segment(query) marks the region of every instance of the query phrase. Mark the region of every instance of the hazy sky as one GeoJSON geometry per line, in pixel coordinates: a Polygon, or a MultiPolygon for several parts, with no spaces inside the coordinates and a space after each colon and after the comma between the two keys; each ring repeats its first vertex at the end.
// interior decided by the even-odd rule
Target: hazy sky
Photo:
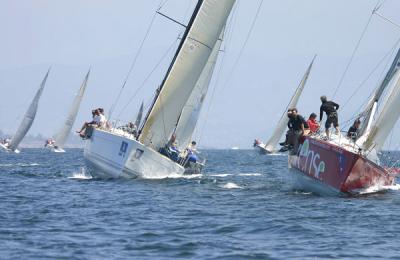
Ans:
{"type": "MultiPolygon", "coordinates": [[[[211,147],[250,147],[254,138],[267,139],[294,91],[314,54],[319,54],[298,108],[305,116],[319,109],[319,96],[324,94],[332,96],[364,27],[377,0],[264,0],[260,14],[247,45],[238,64],[232,74],[233,66],[255,15],[259,0],[238,0],[228,28],[224,47],[196,134],[201,145],[211,147]]],[[[158,5],[160,0],[58,0],[0,0],[0,88],[1,92],[0,113],[0,129],[9,133],[14,132],[48,67],[53,67],[41,100],[38,113],[30,134],[42,133],[51,136],[60,128],[74,96],[88,68],[93,67],[88,87],[75,127],[79,127],[84,120],[89,120],[91,107],[104,107],[107,111],[115,99],[158,5]]],[[[124,91],[114,115],[120,114],[121,119],[126,120],[134,117],[142,99],[148,104],[156,88],[161,82],[176,47],[176,40],[183,28],[161,16],[157,16],[124,91]],[[149,79],[142,84],[165,53],[166,55],[149,79]],[[121,110],[140,86],[142,87],[125,110],[121,110]],[[175,46],[167,52],[174,42],[175,46]]],[[[395,44],[400,37],[400,29],[378,17],[374,16],[351,66],[334,100],[343,105],[352,93],[395,44]]],[[[356,95],[340,112],[340,120],[344,121],[352,116],[377,85],[393,55],[390,55],[370,78],[356,95]]],[[[184,23],[188,22],[195,0],[168,0],[160,11],[184,23]]],[[[400,25],[400,0],[387,0],[379,12],[400,25]]]]}

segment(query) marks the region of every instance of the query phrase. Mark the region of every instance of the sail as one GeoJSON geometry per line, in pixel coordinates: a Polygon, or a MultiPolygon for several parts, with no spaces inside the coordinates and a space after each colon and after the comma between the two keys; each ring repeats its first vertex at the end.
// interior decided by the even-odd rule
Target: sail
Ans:
{"type": "Polygon", "coordinates": [[[39,100],[41,96],[47,79],[50,71],[50,69],[49,69],[46,74],[40,85],[40,86],[35,95],[28,109],[25,114],[23,119],[16,132],[12,138],[8,146],[9,149],[13,150],[13,151],[17,149],[20,143],[23,139],[29,130],[35,118],[38,106],[39,100]]]}
{"type": "Polygon", "coordinates": [[[203,70],[206,65],[213,48],[226,22],[232,8],[234,4],[235,0],[200,0],[196,6],[195,10],[183,37],[180,45],[168,71],[158,91],[158,94],[147,116],[139,138],[140,142],[157,150],[165,145],[175,129],[182,111],[190,96],[203,70]]]}
{"type": "Polygon", "coordinates": [[[140,127],[140,126],[142,119],[143,112],[144,106],[144,104],[143,101],[140,107],[135,121],[135,125],[136,127],[140,127]]]}
{"type": "Polygon", "coordinates": [[[373,125],[369,134],[363,146],[365,150],[369,150],[373,148],[378,151],[382,148],[387,138],[400,116],[400,70],[397,70],[391,81],[389,85],[394,86],[388,94],[388,98],[383,107],[381,111],[373,125]]]}
{"type": "MultiPolygon", "coordinates": [[[[196,126],[200,113],[202,106],[210,84],[222,42],[221,37],[216,43],[208,60],[206,65],[203,70],[196,84],[188,101],[185,106],[179,119],[179,121],[175,131],[176,137],[178,141],[178,148],[181,150],[185,149],[191,141],[192,135],[196,126]]],[[[221,35],[222,38],[223,31],[221,35]]]]}
{"type": "Polygon", "coordinates": [[[399,49],[391,65],[380,86],[376,90],[374,94],[370,100],[369,101],[365,109],[359,116],[364,118],[358,134],[358,136],[360,136],[364,135],[367,131],[367,127],[368,123],[372,120],[373,115],[372,110],[375,103],[378,102],[395,73],[399,70],[400,66],[400,49],[399,49]]]}
{"type": "Polygon", "coordinates": [[[81,102],[83,98],[87,85],[88,79],[90,74],[90,70],[89,70],[86,75],[82,84],[77,94],[76,95],[68,114],[68,116],[62,128],[57,134],[55,137],[55,146],[56,146],[61,149],[63,148],[68,138],[72,128],[77,116],[81,102]]]}
{"type": "Polygon", "coordinates": [[[272,135],[265,145],[265,149],[272,153],[272,152],[276,152],[277,148],[277,145],[281,137],[285,131],[289,120],[286,114],[287,110],[287,109],[296,107],[297,104],[300,97],[305,86],[312,68],[315,58],[316,57],[314,57],[310,64],[301,81],[290,101],[286,109],[280,119],[272,135]]]}

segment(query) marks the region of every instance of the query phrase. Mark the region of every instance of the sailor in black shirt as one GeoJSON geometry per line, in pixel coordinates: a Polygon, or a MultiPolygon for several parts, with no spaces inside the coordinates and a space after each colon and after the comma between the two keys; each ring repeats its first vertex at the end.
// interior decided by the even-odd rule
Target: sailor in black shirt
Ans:
{"type": "Polygon", "coordinates": [[[356,119],[353,124],[349,129],[347,133],[347,137],[353,140],[354,141],[356,141],[358,136],[358,131],[361,123],[360,119],[356,119]]]}
{"type": "Polygon", "coordinates": [[[288,114],[289,118],[288,126],[289,130],[287,137],[288,137],[288,142],[293,148],[291,152],[292,155],[297,154],[300,139],[304,134],[305,128],[308,128],[308,125],[304,117],[299,114],[296,108],[292,108],[291,110],[291,114],[288,114]]]}
{"type": "Polygon", "coordinates": [[[325,112],[327,116],[327,119],[325,123],[325,129],[327,138],[329,139],[329,130],[332,125],[335,127],[337,136],[339,134],[339,130],[338,115],[337,110],[339,109],[339,105],[336,103],[332,101],[328,101],[326,96],[321,96],[321,99],[320,97],[322,103],[320,109],[320,121],[322,121],[323,117],[323,113],[325,112]]]}

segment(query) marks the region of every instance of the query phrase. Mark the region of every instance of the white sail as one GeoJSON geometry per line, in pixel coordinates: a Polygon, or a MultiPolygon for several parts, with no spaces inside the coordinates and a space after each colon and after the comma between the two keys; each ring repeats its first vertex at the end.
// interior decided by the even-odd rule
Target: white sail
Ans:
{"type": "Polygon", "coordinates": [[[84,80],[77,94],[76,95],[68,114],[68,116],[62,128],[57,134],[55,137],[55,141],[54,146],[58,148],[58,149],[62,149],[64,146],[68,138],[72,128],[77,116],[81,102],[83,98],[87,85],[88,79],[90,74],[90,70],[89,70],[86,75],[84,80]]]}
{"type": "Polygon", "coordinates": [[[234,4],[235,0],[204,0],[198,2],[197,6],[173,61],[165,78],[159,90],[159,92],[143,126],[139,140],[144,144],[157,149],[165,145],[175,129],[182,111],[194,88],[203,70],[206,65],[213,48],[226,22],[232,8],[234,4]]]}
{"type": "Polygon", "coordinates": [[[388,99],[384,104],[382,109],[374,123],[368,136],[365,142],[363,147],[365,150],[369,150],[373,148],[378,151],[382,148],[387,138],[400,116],[400,70],[397,70],[395,74],[389,84],[389,86],[394,86],[388,94],[388,99]]]}
{"type": "Polygon", "coordinates": [[[143,101],[140,107],[135,121],[135,125],[136,127],[140,127],[140,126],[142,119],[143,112],[144,108],[144,104],[143,101]]]}
{"type": "Polygon", "coordinates": [[[20,143],[23,139],[29,130],[35,118],[38,106],[39,100],[41,96],[47,79],[50,71],[50,69],[49,69],[41,83],[41,84],[34,97],[18,129],[12,138],[9,144],[8,143],[8,148],[13,151],[15,151],[18,147],[20,143]]]}
{"type": "Polygon", "coordinates": [[[207,63],[202,72],[199,79],[196,84],[188,101],[185,106],[179,119],[179,121],[175,131],[176,137],[178,141],[178,148],[181,150],[185,149],[191,141],[192,135],[196,126],[205,97],[206,96],[218,57],[218,56],[222,42],[222,37],[223,33],[222,31],[221,37],[216,43],[208,60],[207,63]]]}
{"type": "Polygon", "coordinates": [[[268,151],[272,153],[277,151],[277,145],[281,137],[284,133],[287,127],[288,122],[289,120],[287,116],[287,109],[296,107],[299,99],[305,86],[312,68],[315,58],[316,57],[314,57],[310,64],[301,81],[290,101],[286,109],[280,119],[272,135],[265,145],[265,149],[268,151]]]}
{"type": "Polygon", "coordinates": [[[359,130],[357,134],[361,137],[362,135],[366,134],[367,130],[368,123],[373,119],[374,114],[372,110],[374,106],[374,104],[378,102],[383,94],[386,88],[396,72],[399,70],[400,66],[400,49],[399,49],[388,71],[379,87],[380,88],[377,88],[373,96],[372,96],[363,112],[359,115],[360,119],[361,117],[363,118],[362,125],[359,130]]]}

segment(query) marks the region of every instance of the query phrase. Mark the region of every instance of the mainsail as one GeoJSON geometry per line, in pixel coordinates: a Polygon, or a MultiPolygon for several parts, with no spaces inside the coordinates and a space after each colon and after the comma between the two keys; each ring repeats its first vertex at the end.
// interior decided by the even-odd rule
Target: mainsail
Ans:
{"type": "Polygon", "coordinates": [[[236,0],[199,0],[192,17],[186,29],[184,36],[168,71],[159,89],[153,105],[150,109],[143,126],[141,130],[139,141],[156,149],[163,147],[166,143],[175,129],[182,111],[190,96],[203,70],[206,65],[213,48],[226,22],[232,8],[236,0]]]}
{"type": "Polygon", "coordinates": [[[265,149],[272,153],[276,152],[277,148],[276,148],[278,143],[286,128],[289,120],[286,114],[287,110],[287,109],[296,107],[297,104],[300,97],[305,86],[312,68],[315,58],[316,57],[314,57],[310,64],[301,81],[290,101],[288,105],[280,119],[272,135],[268,141],[265,146],[265,149]]]}
{"type": "Polygon", "coordinates": [[[381,150],[387,138],[400,116],[400,70],[397,70],[393,76],[392,80],[390,80],[388,85],[394,86],[388,94],[388,98],[383,107],[378,117],[374,123],[368,136],[363,146],[364,150],[369,150],[373,148],[377,151],[381,150]]]}
{"type": "Polygon", "coordinates": [[[73,102],[71,107],[67,118],[62,128],[55,137],[55,146],[57,146],[57,148],[62,149],[64,146],[70,133],[77,116],[81,102],[83,98],[87,85],[88,79],[90,74],[90,70],[89,70],[86,75],[84,80],[73,102]]]}
{"type": "Polygon", "coordinates": [[[185,149],[189,144],[190,142],[199,117],[202,106],[210,84],[222,42],[223,31],[220,38],[216,43],[208,60],[206,65],[203,70],[198,81],[197,82],[188,101],[185,106],[179,119],[179,121],[175,131],[176,137],[178,140],[178,148],[181,150],[185,149]]]}
{"type": "Polygon", "coordinates": [[[358,132],[358,136],[360,136],[364,135],[367,131],[367,127],[374,116],[373,111],[374,104],[378,102],[383,94],[385,89],[389,84],[395,73],[399,70],[400,66],[400,49],[399,49],[396,55],[394,60],[391,65],[380,86],[376,90],[374,94],[370,100],[369,101],[366,107],[362,113],[358,116],[363,118],[363,123],[358,132]]]}
{"type": "Polygon", "coordinates": [[[142,119],[143,112],[144,106],[144,104],[143,101],[140,107],[135,121],[135,125],[136,127],[140,127],[140,126],[142,119]]]}
{"type": "Polygon", "coordinates": [[[18,147],[18,146],[25,136],[29,130],[35,118],[38,106],[39,100],[41,96],[47,79],[50,71],[50,69],[49,69],[46,74],[40,85],[40,86],[35,95],[27,111],[26,112],[24,117],[18,129],[12,138],[8,146],[9,149],[15,151],[18,147]]]}

